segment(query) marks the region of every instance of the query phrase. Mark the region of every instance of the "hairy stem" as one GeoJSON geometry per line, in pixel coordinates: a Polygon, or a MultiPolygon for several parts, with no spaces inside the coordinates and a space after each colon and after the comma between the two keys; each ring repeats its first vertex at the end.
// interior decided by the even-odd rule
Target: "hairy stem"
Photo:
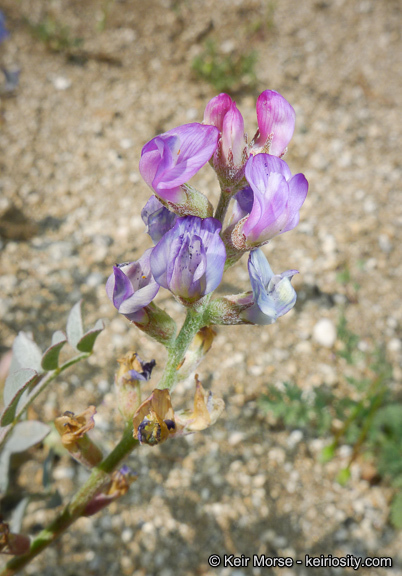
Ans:
{"type": "Polygon", "coordinates": [[[227,210],[231,197],[231,195],[227,193],[227,191],[222,190],[218,204],[217,208],[216,209],[214,217],[220,221],[223,224],[227,210]]]}
{"type": "Polygon", "coordinates": [[[172,391],[178,380],[178,370],[184,360],[185,354],[195,335],[205,325],[204,316],[204,310],[209,298],[207,296],[201,308],[197,311],[193,309],[188,309],[187,315],[182,327],[174,343],[169,349],[169,353],[167,363],[161,380],[158,385],[158,389],[168,389],[172,391]]]}

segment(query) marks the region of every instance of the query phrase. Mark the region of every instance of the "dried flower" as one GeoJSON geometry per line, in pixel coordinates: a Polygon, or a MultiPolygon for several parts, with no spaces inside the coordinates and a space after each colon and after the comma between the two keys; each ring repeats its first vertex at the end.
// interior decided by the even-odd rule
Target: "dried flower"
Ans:
{"type": "Polygon", "coordinates": [[[214,339],[216,335],[216,331],[210,326],[205,326],[195,336],[189,348],[186,353],[181,365],[177,368],[180,381],[186,379],[194,371],[205,356],[211,347],[214,339]]]}
{"type": "Polygon", "coordinates": [[[123,357],[117,360],[120,365],[115,378],[115,384],[117,399],[117,403],[120,411],[127,422],[131,420],[138,406],[141,402],[141,396],[140,381],[149,381],[153,369],[155,365],[155,360],[148,362],[142,362],[137,353],[129,352],[123,357]]]}
{"type": "Polygon", "coordinates": [[[95,427],[94,417],[96,410],[94,406],[90,406],[85,410],[76,416],[73,412],[66,411],[62,416],[55,419],[55,426],[61,437],[62,442],[64,446],[70,453],[73,458],[90,469],[100,463],[103,457],[101,451],[92,441],[86,433],[95,427]]]}
{"type": "Polygon", "coordinates": [[[222,399],[213,397],[212,392],[205,391],[196,374],[196,390],[193,410],[182,410],[174,413],[171,401],[169,390],[154,390],[148,399],[144,401],[138,409],[133,419],[134,437],[138,439],[140,443],[152,446],[162,443],[171,437],[176,437],[189,434],[203,430],[214,424],[221,414],[224,408],[224,403],[222,399]]]}

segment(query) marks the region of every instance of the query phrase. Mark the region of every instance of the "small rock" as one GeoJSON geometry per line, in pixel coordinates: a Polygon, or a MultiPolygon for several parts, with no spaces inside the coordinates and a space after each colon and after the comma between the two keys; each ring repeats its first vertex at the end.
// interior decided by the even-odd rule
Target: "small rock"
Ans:
{"type": "Polygon", "coordinates": [[[388,342],[387,347],[390,353],[391,352],[396,353],[401,351],[402,345],[401,340],[397,338],[393,338],[388,342]]]}
{"type": "Polygon", "coordinates": [[[57,90],[62,91],[66,90],[70,87],[72,83],[70,82],[72,81],[67,78],[62,76],[58,76],[53,79],[53,84],[56,89],[57,90]]]}
{"type": "Polygon", "coordinates": [[[384,234],[380,234],[378,238],[379,247],[384,253],[388,253],[392,251],[392,244],[388,235],[384,234]]]}
{"type": "Polygon", "coordinates": [[[244,439],[244,433],[239,431],[238,431],[231,433],[228,439],[228,443],[232,446],[235,446],[242,442],[244,439]]]}
{"type": "Polygon", "coordinates": [[[316,323],[313,329],[313,339],[320,345],[328,348],[332,348],[335,343],[336,339],[336,329],[333,323],[330,319],[324,318],[316,323]]]}
{"type": "Polygon", "coordinates": [[[295,430],[290,433],[290,434],[287,440],[287,444],[290,449],[294,448],[303,438],[303,432],[300,430],[295,430]]]}

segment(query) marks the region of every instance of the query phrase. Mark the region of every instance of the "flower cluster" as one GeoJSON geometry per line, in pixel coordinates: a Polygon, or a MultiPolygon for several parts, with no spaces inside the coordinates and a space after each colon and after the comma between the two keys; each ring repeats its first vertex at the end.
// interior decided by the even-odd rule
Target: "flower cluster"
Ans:
{"type": "MultiPolygon", "coordinates": [[[[276,236],[293,229],[299,221],[299,212],[307,196],[308,184],[303,174],[293,175],[283,157],[294,132],[295,111],[285,98],[275,91],[266,90],[259,96],[256,106],[258,130],[250,142],[244,129],[244,120],[234,101],[228,94],[219,94],[207,104],[202,123],[192,123],[177,127],[152,139],[143,147],[139,168],[141,175],[153,193],[140,214],[153,244],[138,260],[116,265],[106,285],[107,295],[117,310],[142,330],[166,345],[176,363],[176,382],[180,377],[180,370],[185,362],[188,345],[181,345],[188,326],[176,337],[176,326],[173,320],[153,302],[161,287],[169,290],[178,302],[188,309],[188,315],[198,315],[198,339],[212,342],[214,332],[201,332],[215,324],[271,324],[295,305],[296,294],[290,282],[296,270],[274,274],[260,247],[276,236]],[[212,294],[220,284],[225,270],[239,260],[245,252],[250,252],[248,265],[251,290],[242,294],[211,299],[212,294]],[[209,199],[188,182],[208,161],[216,173],[221,191],[220,199],[215,212],[209,199]]],[[[137,410],[134,416],[134,434],[143,443],[156,444],[168,438],[193,431],[194,425],[175,417],[170,401],[169,384],[154,392],[137,410]]],[[[188,361],[182,375],[189,375],[189,366],[198,363],[205,352],[196,352],[194,361],[188,361]]],[[[136,396],[135,402],[130,402],[130,409],[119,408],[127,418],[140,398],[136,396]]],[[[195,349],[200,351],[209,347],[197,344],[195,349]]],[[[208,406],[208,402],[198,401],[199,406],[208,406]]],[[[146,379],[135,376],[136,381],[146,379]]]]}
{"type": "MultiPolygon", "coordinates": [[[[184,306],[191,307],[215,290],[221,282],[224,269],[239,259],[244,252],[257,249],[278,235],[293,229],[299,221],[299,211],[307,195],[308,183],[303,174],[292,175],[286,162],[282,158],[293,134],[295,123],[295,113],[291,105],[277,92],[268,89],[259,96],[256,106],[258,129],[250,144],[244,130],[244,120],[235,103],[228,94],[219,94],[206,105],[203,124],[195,123],[180,126],[154,138],[143,147],[140,163],[141,174],[154,193],[143,208],[141,216],[155,247],[147,250],[137,261],[116,265],[107,283],[107,293],[117,310],[142,328],[149,324],[150,305],[161,287],[168,289],[184,306]],[[209,160],[212,164],[221,184],[222,195],[231,203],[231,215],[223,228],[226,209],[213,218],[210,210],[204,207],[211,204],[202,194],[187,183],[209,160]]],[[[291,290],[283,291],[283,283],[269,282],[262,252],[252,253],[249,265],[252,294],[252,310],[258,309],[260,313],[241,314],[234,324],[242,320],[262,324],[271,322],[294,305],[295,295],[291,290]],[[262,293],[269,295],[275,301],[287,299],[280,307],[280,314],[266,313],[267,307],[262,305],[262,293]],[[261,289],[256,289],[256,278],[260,272],[261,289]]],[[[292,274],[287,272],[279,276],[287,279],[286,286],[292,274]]]]}

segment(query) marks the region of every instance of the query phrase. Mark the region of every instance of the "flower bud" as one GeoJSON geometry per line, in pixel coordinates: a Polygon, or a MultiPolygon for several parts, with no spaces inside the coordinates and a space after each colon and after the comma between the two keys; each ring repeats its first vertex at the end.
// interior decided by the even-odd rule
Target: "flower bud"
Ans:
{"type": "Polygon", "coordinates": [[[94,417],[96,410],[94,406],[89,406],[86,410],[76,416],[72,412],[66,411],[62,416],[55,419],[55,426],[61,437],[63,445],[70,453],[74,459],[88,468],[92,468],[102,461],[103,456],[101,451],[86,434],[95,426],[94,417]]]}
{"type": "Polygon", "coordinates": [[[213,166],[221,183],[222,190],[228,193],[233,193],[233,187],[238,185],[243,180],[244,172],[244,166],[248,156],[247,152],[246,137],[244,131],[244,120],[235,103],[227,94],[221,94],[208,102],[204,115],[204,123],[213,125],[219,129],[220,133],[220,139],[212,161],[213,166]]]}
{"type": "Polygon", "coordinates": [[[251,145],[251,153],[256,154],[261,152],[268,153],[274,156],[280,157],[284,155],[294,132],[295,122],[295,111],[285,98],[278,93],[272,90],[266,90],[260,94],[257,100],[256,106],[258,126],[258,131],[251,145]]]}

